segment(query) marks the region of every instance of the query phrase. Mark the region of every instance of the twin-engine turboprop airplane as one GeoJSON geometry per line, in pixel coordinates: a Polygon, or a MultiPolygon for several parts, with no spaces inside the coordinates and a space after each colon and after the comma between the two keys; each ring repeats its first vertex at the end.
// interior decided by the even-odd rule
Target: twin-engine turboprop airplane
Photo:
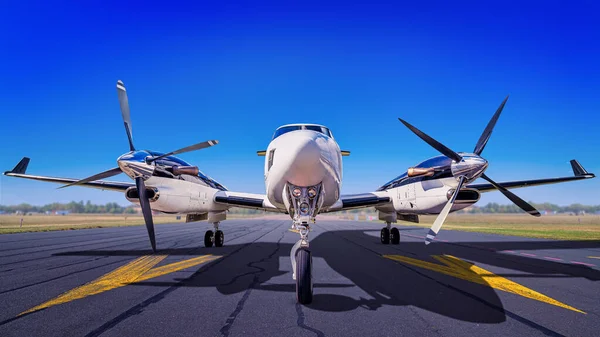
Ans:
{"type": "Polygon", "coordinates": [[[199,169],[173,155],[210,147],[217,144],[217,140],[210,140],[164,154],[152,151],[136,150],[133,140],[127,93],[122,81],[117,81],[117,91],[130,150],[117,159],[117,167],[84,179],[57,178],[25,174],[30,158],[24,157],[13,170],[3,173],[10,176],[65,184],[65,186],[82,186],[123,192],[129,201],[140,204],[152,247],[156,251],[152,211],[186,214],[186,222],[205,220],[213,224],[214,230],[206,231],[204,241],[205,247],[221,247],[224,242],[224,235],[218,224],[226,218],[226,211],[232,207],[250,208],[289,214],[301,238],[290,252],[298,302],[305,304],[312,302],[312,262],[308,236],[311,223],[315,222],[318,214],[374,206],[379,212],[379,219],[387,223],[381,231],[381,243],[399,244],[400,240],[399,230],[390,224],[400,221],[418,222],[418,214],[439,214],[426,238],[426,244],[432,242],[449,213],[469,206],[478,201],[482,192],[498,190],[514,203],[531,215],[541,216],[535,208],[506,189],[593,178],[594,174],[589,173],[575,160],[571,160],[574,176],[556,178],[496,183],[484,173],[489,163],[480,156],[489,139],[508,97],[502,103],[483,132],[472,153],[454,152],[405,121],[400,119],[408,128],[443,155],[429,159],[413,167],[373,192],[353,195],[341,195],[342,173],[342,156],[350,155],[348,151],[341,151],[330,130],[324,126],[313,124],[292,124],[278,127],[266,151],[258,151],[258,155],[266,157],[264,167],[266,195],[227,191],[225,187],[202,173],[199,169]],[[135,183],[114,182],[101,180],[122,173],[128,175],[135,183]],[[490,184],[469,184],[479,177],[487,180],[490,184]]]}

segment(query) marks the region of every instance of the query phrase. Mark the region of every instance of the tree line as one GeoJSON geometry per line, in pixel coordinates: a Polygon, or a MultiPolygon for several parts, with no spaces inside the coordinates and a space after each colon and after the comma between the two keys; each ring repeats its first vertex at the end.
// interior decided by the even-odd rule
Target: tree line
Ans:
{"type": "MultiPolygon", "coordinates": [[[[72,213],[95,213],[124,214],[135,214],[140,206],[134,205],[122,206],[114,202],[110,202],[103,205],[93,204],[88,200],[85,204],[83,201],[77,202],[73,201],[69,203],[53,203],[42,206],[31,205],[26,203],[8,206],[0,205],[0,212],[9,213],[14,213],[18,211],[25,213],[41,213],[59,211],[68,211],[72,213]]],[[[600,205],[590,205],[574,204],[567,206],[561,206],[550,203],[534,203],[530,202],[534,207],[540,211],[545,211],[561,213],[578,213],[582,212],[591,213],[595,213],[600,211],[600,205]]],[[[484,206],[472,206],[458,212],[461,213],[470,213],[474,214],[483,213],[519,213],[523,212],[519,207],[513,204],[500,204],[492,202],[484,206]]],[[[230,213],[239,214],[254,214],[265,213],[261,210],[237,208],[232,208],[230,213]]],[[[377,212],[374,208],[347,210],[340,213],[348,213],[377,212]]]]}
{"type": "MultiPolygon", "coordinates": [[[[9,213],[14,213],[18,211],[26,214],[29,213],[40,213],[60,211],[67,211],[71,213],[88,213],[101,214],[105,213],[112,214],[134,214],[138,212],[139,206],[135,205],[122,206],[114,202],[110,202],[103,205],[93,204],[88,200],[85,204],[83,201],[77,202],[73,201],[69,203],[53,203],[42,206],[31,205],[26,203],[8,206],[0,205],[0,212],[9,213]]],[[[265,211],[260,210],[237,208],[232,208],[229,213],[240,214],[261,214],[265,211]]]]}
{"type": "Polygon", "coordinates": [[[133,214],[137,213],[136,208],[132,205],[126,206],[122,206],[115,202],[111,202],[101,205],[93,204],[88,200],[84,205],[84,201],[77,202],[73,201],[69,203],[53,203],[42,206],[31,205],[26,203],[15,205],[6,206],[0,205],[0,211],[3,211],[7,213],[13,213],[19,211],[25,213],[41,213],[59,211],[68,211],[72,213],[99,213],[122,214],[133,214]]]}

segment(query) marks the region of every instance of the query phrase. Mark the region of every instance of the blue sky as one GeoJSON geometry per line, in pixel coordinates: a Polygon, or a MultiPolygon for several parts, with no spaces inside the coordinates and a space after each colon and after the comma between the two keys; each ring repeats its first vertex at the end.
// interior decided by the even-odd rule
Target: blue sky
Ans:
{"type": "MultiPolygon", "coordinates": [[[[0,40],[1,171],[9,170],[24,156],[32,157],[28,173],[82,178],[116,166],[116,158],[128,149],[114,84],[121,78],[128,88],[135,146],[165,152],[208,139],[219,139],[219,146],[180,156],[232,190],[264,193],[263,160],[255,151],[265,149],[276,126],[297,122],[314,122],[329,126],[341,147],[353,153],[344,159],[344,193],[369,192],[419,162],[438,153],[405,128],[396,118],[402,117],[456,151],[471,151],[485,126],[504,96],[511,96],[483,155],[491,163],[486,173],[497,181],[571,175],[569,159],[577,158],[588,171],[600,173],[599,139],[600,41],[599,5],[592,1],[573,3],[557,1],[483,3],[479,1],[372,4],[288,2],[259,3],[255,1],[233,3],[205,2],[149,4],[100,1],[13,3],[5,4],[0,15],[0,28],[5,33],[0,40]]],[[[128,203],[121,194],[78,187],[57,190],[55,184],[0,177],[0,204],[66,202],[73,200],[128,203]]],[[[539,202],[600,204],[600,179],[516,190],[523,199],[539,202]]],[[[496,191],[483,196],[482,201],[510,202],[496,191]]]]}

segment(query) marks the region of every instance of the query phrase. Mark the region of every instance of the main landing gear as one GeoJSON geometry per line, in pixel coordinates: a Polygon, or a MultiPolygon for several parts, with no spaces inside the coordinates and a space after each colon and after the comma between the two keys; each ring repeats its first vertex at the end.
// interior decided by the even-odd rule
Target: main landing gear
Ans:
{"type": "Polygon", "coordinates": [[[299,232],[301,238],[292,248],[290,255],[293,273],[293,278],[296,282],[296,294],[298,303],[303,304],[310,304],[312,301],[313,293],[312,270],[312,255],[309,249],[308,235],[310,228],[306,222],[295,226],[299,232]]]}
{"type": "Polygon", "coordinates": [[[222,247],[224,242],[224,233],[218,229],[219,222],[215,222],[213,223],[214,227],[214,232],[211,230],[207,230],[205,234],[204,241],[205,247],[209,248],[213,246],[218,247],[222,247]]]}
{"type": "Polygon", "coordinates": [[[400,234],[398,228],[394,227],[392,229],[391,224],[391,222],[386,222],[386,227],[385,227],[381,229],[380,238],[382,244],[399,244],[400,240],[400,234]]]}

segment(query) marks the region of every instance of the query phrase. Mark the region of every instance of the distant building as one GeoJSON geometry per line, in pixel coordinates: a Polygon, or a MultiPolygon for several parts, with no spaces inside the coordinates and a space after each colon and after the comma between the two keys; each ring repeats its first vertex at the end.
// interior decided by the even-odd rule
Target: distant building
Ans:
{"type": "Polygon", "coordinates": [[[63,210],[59,211],[55,211],[55,214],[58,215],[66,215],[70,213],[70,212],[66,210],[63,210]]]}

